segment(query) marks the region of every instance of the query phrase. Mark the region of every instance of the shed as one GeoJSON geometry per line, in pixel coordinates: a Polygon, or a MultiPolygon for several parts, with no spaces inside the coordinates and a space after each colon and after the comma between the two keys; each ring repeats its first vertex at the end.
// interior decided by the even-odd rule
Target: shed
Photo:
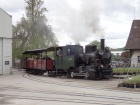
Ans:
{"type": "Polygon", "coordinates": [[[126,50],[130,50],[131,62],[131,66],[140,66],[140,20],[133,20],[133,21],[129,35],[125,48],[126,50]]]}
{"type": "Polygon", "coordinates": [[[0,7],[0,74],[2,75],[6,74],[10,74],[10,70],[12,66],[12,16],[10,15],[2,9],[0,7]]]}

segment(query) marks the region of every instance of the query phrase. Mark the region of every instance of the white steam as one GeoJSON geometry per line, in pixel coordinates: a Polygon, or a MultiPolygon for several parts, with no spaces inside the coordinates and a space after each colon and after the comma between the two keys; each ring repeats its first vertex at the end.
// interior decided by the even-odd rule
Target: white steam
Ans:
{"type": "MultiPolygon", "coordinates": [[[[86,41],[86,39],[90,39],[89,38],[94,36],[95,35],[101,37],[99,38],[104,38],[104,31],[100,26],[100,5],[94,0],[80,0],[79,4],[78,5],[79,8],[76,9],[71,6],[66,0],[63,0],[61,0],[61,3],[59,1],[57,4],[58,8],[57,12],[55,9],[55,17],[53,19],[51,18],[53,24],[57,25],[55,26],[53,26],[53,28],[57,36],[58,35],[59,37],[58,33],[61,33],[61,37],[62,35],[66,35],[68,36],[73,40],[78,43],[82,41],[86,41]],[[60,4],[63,3],[62,2],[66,4],[64,5],[60,4]],[[57,13],[57,18],[56,16],[57,13]]],[[[68,1],[70,2],[72,0],[68,1]]],[[[49,18],[48,20],[50,20],[49,18]]]]}
{"type": "Polygon", "coordinates": [[[102,28],[101,30],[100,23],[100,12],[98,4],[93,1],[83,1],[81,5],[81,9],[77,11],[72,11],[74,12],[72,16],[69,17],[69,23],[71,24],[66,24],[69,26],[65,27],[65,31],[69,33],[69,37],[70,37],[76,42],[84,41],[88,38],[94,36],[92,35],[97,35],[101,38],[104,38],[104,32],[102,28]]]}

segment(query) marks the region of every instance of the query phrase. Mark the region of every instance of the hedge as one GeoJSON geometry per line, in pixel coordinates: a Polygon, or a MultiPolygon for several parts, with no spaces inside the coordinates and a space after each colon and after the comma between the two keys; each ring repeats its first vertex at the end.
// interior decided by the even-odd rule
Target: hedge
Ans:
{"type": "Polygon", "coordinates": [[[132,67],[128,67],[130,68],[127,67],[125,68],[113,68],[113,73],[116,74],[128,74],[126,73],[133,74],[140,74],[140,68],[132,67]]]}

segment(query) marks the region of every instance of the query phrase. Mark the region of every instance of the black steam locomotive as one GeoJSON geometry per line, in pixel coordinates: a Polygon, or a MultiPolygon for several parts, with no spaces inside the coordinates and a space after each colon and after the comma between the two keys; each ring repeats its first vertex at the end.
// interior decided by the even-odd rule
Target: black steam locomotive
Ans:
{"type": "Polygon", "coordinates": [[[99,48],[98,49],[96,45],[87,45],[85,48],[85,54],[83,48],[83,47],[79,45],[71,45],[55,47],[52,47],[45,49],[29,50],[24,52],[23,54],[25,58],[24,61],[24,67],[27,71],[28,72],[34,74],[39,74],[41,75],[47,72],[49,76],[60,76],[65,75],[68,77],[83,77],[87,79],[97,79],[110,78],[112,75],[112,69],[110,65],[111,59],[111,53],[107,46],[105,48],[104,39],[101,39],[101,47],[99,48]],[[52,52],[53,57],[50,57],[48,53],[51,52],[52,52]],[[37,56],[37,58],[34,57],[37,56]]]}
{"type": "Polygon", "coordinates": [[[101,39],[101,44],[100,44],[101,46],[98,50],[96,45],[89,45],[85,47],[85,53],[81,54],[80,53],[78,58],[79,66],[79,70],[76,72],[79,72],[78,74],[75,72],[73,72],[73,76],[78,75],[79,75],[79,73],[83,73],[85,77],[86,78],[93,79],[97,79],[110,78],[112,73],[112,69],[110,65],[111,59],[111,53],[108,47],[105,47],[104,40],[105,39],[101,39]]]}

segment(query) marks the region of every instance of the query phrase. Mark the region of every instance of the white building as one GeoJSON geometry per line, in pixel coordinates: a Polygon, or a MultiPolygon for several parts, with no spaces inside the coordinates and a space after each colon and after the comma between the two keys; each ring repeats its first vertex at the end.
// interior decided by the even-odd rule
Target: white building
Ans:
{"type": "Polygon", "coordinates": [[[0,8],[0,75],[10,74],[10,70],[12,66],[12,16],[10,15],[0,8]]]}

